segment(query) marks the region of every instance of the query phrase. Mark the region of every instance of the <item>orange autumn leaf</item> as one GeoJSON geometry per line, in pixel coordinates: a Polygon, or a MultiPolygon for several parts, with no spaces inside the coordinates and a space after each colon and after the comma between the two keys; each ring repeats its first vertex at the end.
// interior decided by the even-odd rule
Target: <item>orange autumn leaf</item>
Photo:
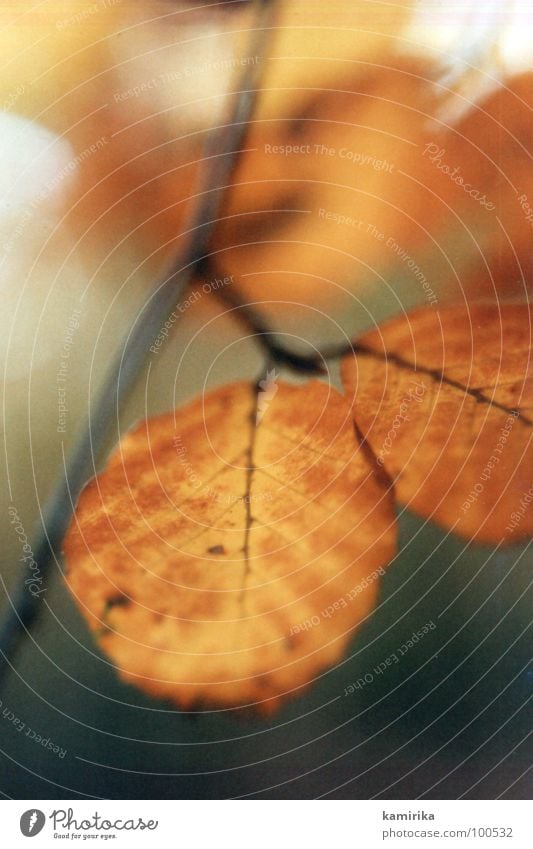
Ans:
{"type": "Polygon", "coordinates": [[[424,75],[425,67],[420,61],[402,62],[397,68],[371,68],[342,81],[342,91],[319,88],[303,112],[296,92],[291,115],[252,122],[244,151],[222,218],[213,237],[213,248],[225,273],[236,275],[240,292],[246,300],[265,299],[264,312],[275,311],[267,302],[280,302],[279,310],[288,311],[288,300],[317,307],[347,301],[346,292],[360,292],[364,279],[379,286],[378,273],[399,264],[394,252],[378,236],[376,230],[406,247],[406,233],[420,230],[410,201],[406,205],[406,192],[413,192],[403,172],[411,167],[427,117],[435,108],[436,98],[424,75]]]}
{"type": "Polygon", "coordinates": [[[258,106],[259,119],[285,117],[293,112],[294,108],[302,109],[312,99],[315,91],[330,87],[341,88],[353,77],[355,67],[360,76],[366,67],[388,61],[397,47],[396,37],[410,19],[415,3],[410,0],[399,5],[385,6],[378,2],[354,2],[350,0],[337,0],[333,3],[303,3],[299,0],[283,0],[276,9],[276,27],[272,33],[268,60],[265,64],[261,97],[258,106]]]}
{"type": "Polygon", "coordinates": [[[224,214],[214,235],[213,248],[226,274],[235,274],[243,299],[265,301],[263,312],[290,311],[289,301],[331,309],[351,305],[350,293],[364,297],[398,295],[403,303],[454,302],[464,295],[494,298],[494,293],[515,299],[524,295],[531,275],[531,214],[533,192],[531,150],[532,75],[528,73],[507,81],[475,103],[466,104],[463,98],[434,84],[436,73],[430,63],[414,59],[396,59],[385,67],[370,66],[365,74],[359,70],[333,90],[323,87],[302,107],[295,93],[293,110],[253,122],[224,214]],[[444,105],[469,107],[458,119],[447,116],[444,105]]]}
{"type": "Polygon", "coordinates": [[[348,397],[354,401],[356,425],[393,481],[398,499],[416,513],[479,543],[513,542],[531,534],[533,527],[533,509],[527,509],[531,500],[533,459],[532,443],[533,387],[531,367],[531,327],[529,305],[479,305],[452,307],[438,311],[427,308],[396,318],[362,337],[354,346],[355,353],[342,359],[342,378],[348,397]]]}
{"type": "Polygon", "coordinates": [[[531,287],[533,264],[531,255],[533,179],[531,153],[533,138],[531,119],[533,104],[533,74],[528,72],[499,84],[488,94],[470,107],[460,120],[433,138],[427,134],[422,141],[420,167],[410,170],[411,194],[418,194],[418,204],[432,222],[438,206],[441,211],[442,225],[437,234],[438,245],[447,253],[450,279],[441,289],[441,295],[457,299],[465,291],[468,298],[496,297],[522,298],[531,287]]]}
{"type": "Polygon", "coordinates": [[[338,392],[316,381],[299,387],[276,383],[271,374],[257,392],[251,384],[239,382],[214,391],[176,411],[143,422],[125,437],[103,473],[85,488],[64,545],[69,586],[102,647],[124,679],[148,693],[186,708],[204,704],[230,707],[255,703],[267,712],[341,658],[358,625],[373,610],[378,593],[379,576],[394,554],[396,537],[394,511],[387,485],[377,473],[365,447],[355,439],[350,407],[338,392]]]}

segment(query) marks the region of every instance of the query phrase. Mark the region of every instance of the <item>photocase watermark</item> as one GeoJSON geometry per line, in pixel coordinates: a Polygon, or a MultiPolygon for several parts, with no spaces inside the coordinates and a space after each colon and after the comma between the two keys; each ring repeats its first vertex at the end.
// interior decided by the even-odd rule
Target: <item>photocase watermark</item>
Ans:
{"type": "Polygon", "coordinates": [[[129,818],[120,818],[112,821],[96,812],[89,818],[85,816],[76,819],[73,808],[67,809],[56,809],[48,816],[52,823],[55,837],[67,837],[71,839],[81,839],[82,835],[75,832],[89,832],[89,834],[83,834],[83,839],[90,837],[96,838],[99,834],[90,834],[90,832],[105,832],[99,835],[101,839],[108,839],[118,837],[112,832],[156,830],[158,826],[158,820],[151,819],[146,821],[141,817],[129,818]],[[66,834],[57,833],[61,828],[66,834]]]}
{"type": "Polygon", "coordinates": [[[239,503],[258,503],[264,501],[271,501],[274,495],[269,491],[246,494],[241,493],[235,494],[226,492],[222,492],[211,486],[207,486],[202,477],[198,475],[193,465],[188,458],[188,452],[181,435],[176,435],[172,442],[181,465],[190,484],[197,490],[203,490],[203,495],[214,503],[230,506],[239,503]]]}
{"type": "Polygon", "coordinates": [[[393,652],[370,671],[366,673],[355,681],[347,686],[344,691],[345,696],[353,694],[356,690],[360,690],[374,682],[376,678],[383,674],[391,667],[399,663],[401,658],[418,645],[427,634],[436,629],[436,624],[431,620],[423,625],[420,629],[412,633],[411,637],[407,640],[393,652]]]}
{"type": "Polygon", "coordinates": [[[68,17],[66,17],[56,21],[56,29],[61,30],[73,26],[79,25],[83,23],[89,18],[98,13],[108,8],[116,6],[120,4],[123,0],[96,0],[96,2],[92,2],[85,8],[68,17]]]}
{"type": "Polygon", "coordinates": [[[362,233],[370,236],[377,241],[383,243],[393,252],[395,256],[403,262],[422,286],[428,302],[432,305],[436,305],[438,300],[426,276],[419,266],[408,253],[396,241],[392,236],[387,237],[375,224],[341,213],[323,208],[318,208],[318,217],[334,224],[348,226],[362,233]]]}
{"type": "Polygon", "coordinates": [[[463,516],[477,500],[484,490],[484,485],[481,481],[485,482],[489,480],[495,467],[500,461],[500,456],[503,452],[508,438],[519,414],[518,411],[513,411],[507,418],[503,427],[500,432],[500,436],[491,456],[483,470],[479,480],[472,489],[461,508],[463,516]]]}
{"type": "Polygon", "coordinates": [[[66,178],[74,173],[80,165],[93,155],[103,149],[109,142],[108,137],[102,136],[70,160],[54,177],[50,179],[39,193],[33,198],[28,207],[20,217],[16,226],[12,232],[9,241],[3,244],[4,254],[10,253],[14,244],[24,233],[28,225],[32,222],[42,203],[55,192],[58,187],[64,182],[66,178]]]}
{"type": "Polygon", "coordinates": [[[137,98],[146,93],[169,85],[176,82],[183,82],[189,80],[195,76],[214,72],[231,70],[238,67],[244,67],[258,65],[260,61],[260,56],[252,56],[234,57],[207,62],[196,65],[187,65],[182,69],[160,74],[113,95],[114,103],[123,102],[132,98],[137,98]]]}
{"type": "Polygon", "coordinates": [[[408,253],[408,252],[399,245],[393,237],[389,237],[386,241],[386,246],[393,252],[396,257],[400,259],[413,274],[417,281],[421,284],[427,299],[431,305],[437,304],[438,300],[426,276],[419,266],[408,253]]]}
{"type": "Polygon", "coordinates": [[[533,228],[533,209],[530,204],[527,194],[523,194],[518,196],[518,200],[519,204],[525,215],[525,219],[533,228]]]}
{"type": "Polygon", "coordinates": [[[520,500],[520,505],[519,510],[513,512],[510,517],[511,520],[505,529],[511,533],[518,528],[529,506],[533,501],[533,484],[523,495],[520,500]]]}
{"type": "Polygon", "coordinates": [[[429,161],[433,163],[437,169],[448,176],[452,182],[461,187],[465,193],[471,197],[487,210],[492,211],[496,208],[495,204],[487,199],[486,195],[474,187],[469,183],[465,182],[463,176],[459,173],[461,169],[459,166],[452,167],[441,160],[447,154],[445,149],[434,143],[429,143],[425,145],[422,156],[428,156],[429,161]]]}
{"type": "Polygon", "coordinates": [[[386,159],[380,159],[370,154],[354,150],[346,147],[338,148],[322,144],[314,143],[290,144],[270,144],[268,143],[264,145],[264,153],[284,156],[303,155],[310,155],[326,157],[338,157],[339,159],[349,161],[355,165],[371,167],[373,170],[392,173],[395,165],[386,159]]]}
{"type": "Polygon", "coordinates": [[[289,636],[291,636],[308,631],[320,625],[322,621],[332,618],[339,610],[347,608],[349,603],[353,601],[368,587],[381,577],[385,575],[385,570],[381,567],[375,570],[362,580],[344,595],[326,607],[319,613],[291,627],[289,636]]]}
{"type": "Polygon", "coordinates": [[[8,94],[4,100],[0,105],[0,110],[5,112],[10,111],[21,96],[27,91],[26,84],[22,83],[10,92],[8,94]]]}
{"type": "Polygon", "coordinates": [[[193,291],[188,298],[178,304],[164,324],[161,328],[150,350],[153,354],[158,354],[168,337],[173,326],[176,322],[180,315],[185,313],[198,301],[205,295],[229,285],[234,282],[234,275],[222,278],[215,278],[214,280],[203,283],[201,288],[193,291]]]}
{"type": "Polygon", "coordinates": [[[39,597],[47,590],[42,586],[43,578],[39,567],[35,560],[33,551],[16,508],[12,505],[8,510],[10,521],[18,537],[22,547],[23,555],[19,558],[28,573],[24,583],[30,593],[35,597],[39,597]]]}
{"type": "Polygon", "coordinates": [[[40,734],[28,725],[2,702],[0,698],[1,718],[7,723],[11,725],[17,732],[22,734],[36,744],[56,755],[61,759],[65,758],[68,750],[63,748],[57,744],[49,737],[40,734]]]}
{"type": "Polygon", "coordinates": [[[385,461],[384,458],[390,454],[393,444],[397,437],[398,432],[404,423],[410,421],[409,417],[407,413],[413,401],[417,403],[421,403],[427,389],[425,384],[412,379],[408,390],[402,399],[400,405],[399,410],[393,421],[390,429],[377,456],[377,461],[379,465],[383,465],[385,461]]]}
{"type": "Polygon", "coordinates": [[[318,208],[318,215],[319,218],[337,225],[342,225],[351,227],[361,232],[369,232],[373,225],[369,224],[363,220],[347,215],[323,208],[318,208]]]}
{"type": "Polygon", "coordinates": [[[58,371],[56,375],[56,387],[58,411],[58,418],[57,433],[66,433],[67,415],[68,411],[67,400],[67,385],[69,362],[70,355],[75,333],[80,328],[79,318],[81,315],[81,309],[76,309],[72,312],[65,329],[62,349],[60,355],[60,363],[58,371]]]}
{"type": "Polygon", "coordinates": [[[33,837],[39,834],[43,828],[46,822],[46,818],[43,812],[38,809],[30,809],[22,814],[20,820],[20,829],[22,834],[27,837],[33,837]]]}
{"type": "Polygon", "coordinates": [[[312,155],[312,145],[307,143],[299,144],[270,144],[268,143],[264,145],[264,153],[269,154],[286,156],[301,155],[312,155]]]}
{"type": "Polygon", "coordinates": [[[20,830],[25,837],[33,837],[40,833],[49,819],[54,838],[85,841],[90,840],[115,840],[125,832],[148,831],[154,831],[158,829],[159,821],[152,819],[145,820],[142,816],[120,816],[115,819],[110,819],[97,811],[88,816],[83,814],[78,815],[73,808],[63,809],[55,809],[47,815],[39,809],[30,808],[21,815],[20,822],[20,830]]]}
{"type": "Polygon", "coordinates": [[[259,390],[257,396],[256,427],[260,424],[271,402],[277,393],[278,389],[277,381],[279,376],[275,370],[268,371],[265,379],[258,382],[259,390]]]}

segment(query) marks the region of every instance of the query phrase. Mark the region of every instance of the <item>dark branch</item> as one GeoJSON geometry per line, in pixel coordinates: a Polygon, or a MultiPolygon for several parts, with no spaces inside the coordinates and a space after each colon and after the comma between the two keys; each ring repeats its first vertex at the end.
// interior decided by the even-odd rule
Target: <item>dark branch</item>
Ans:
{"type": "MultiPolygon", "coordinates": [[[[215,296],[232,312],[245,329],[251,332],[274,364],[290,368],[297,372],[315,375],[323,375],[327,373],[325,362],[326,358],[322,354],[308,355],[300,354],[287,349],[277,341],[276,334],[262,317],[259,312],[249,305],[232,287],[227,286],[214,290],[215,296]]],[[[202,277],[215,277],[222,273],[217,265],[210,256],[206,256],[200,264],[198,270],[202,277]]]]}
{"type": "MultiPolygon", "coordinates": [[[[209,135],[205,150],[205,161],[211,164],[198,196],[199,200],[189,231],[189,243],[176,259],[167,276],[154,291],[133,328],[126,335],[122,353],[110,367],[103,389],[91,409],[88,422],[80,434],[76,445],[43,510],[35,533],[34,558],[42,577],[49,575],[52,565],[59,562],[62,541],[83,486],[95,471],[95,462],[105,443],[110,430],[146,361],[146,355],[160,327],[172,311],[184,288],[206,251],[209,237],[226,190],[218,188],[230,185],[259,88],[259,69],[255,66],[247,66],[237,83],[227,122],[209,135]]],[[[41,608],[39,597],[29,592],[25,582],[33,575],[23,571],[0,619],[0,680],[10,667],[11,657],[20,639],[33,624],[41,608]]],[[[252,53],[263,54],[270,31],[274,3],[270,0],[256,0],[257,14],[251,33],[252,53]]]]}
{"type": "MultiPolygon", "coordinates": [[[[214,291],[215,295],[234,312],[238,319],[257,339],[273,363],[285,366],[299,373],[318,375],[327,374],[326,362],[350,355],[373,358],[405,370],[411,370],[429,377],[435,382],[450,386],[474,398],[478,403],[485,404],[515,417],[528,425],[532,425],[533,421],[526,415],[497,401],[478,389],[469,387],[447,376],[443,371],[420,365],[415,365],[397,354],[385,351],[379,351],[363,343],[357,342],[332,346],[312,355],[303,355],[286,349],[277,340],[276,335],[255,308],[251,306],[232,288],[225,287],[214,291]]],[[[201,265],[201,273],[216,276],[222,272],[210,258],[206,258],[201,265]]]]}

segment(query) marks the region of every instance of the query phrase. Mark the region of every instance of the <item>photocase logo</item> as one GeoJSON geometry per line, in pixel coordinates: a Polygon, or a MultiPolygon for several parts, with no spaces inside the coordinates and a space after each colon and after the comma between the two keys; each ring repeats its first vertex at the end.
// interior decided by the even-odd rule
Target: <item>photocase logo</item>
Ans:
{"type": "Polygon", "coordinates": [[[257,403],[256,426],[260,423],[265,414],[270,402],[273,400],[278,390],[277,382],[278,375],[275,370],[267,372],[266,379],[259,381],[259,390],[257,397],[257,403]]]}
{"type": "Polygon", "coordinates": [[[46,818],[43,812],[37,809],[31,809],[22,814],[20,821],[20,828],[23,835],[27,837],[33,837],[40,833],[45,824],[46,818]]]}

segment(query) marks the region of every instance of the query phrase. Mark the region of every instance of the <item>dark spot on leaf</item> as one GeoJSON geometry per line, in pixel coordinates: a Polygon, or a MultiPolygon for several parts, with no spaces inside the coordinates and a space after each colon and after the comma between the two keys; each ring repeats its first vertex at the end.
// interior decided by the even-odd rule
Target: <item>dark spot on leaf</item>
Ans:
{"type": "Polygon", "coordinates": [[[289,635],[285,638],[285,646],[288,651],[293,651],[296,647],[296,641],[294,637],[295,636],[289,635]]]}
{"type": "Polygon", "coordinates": [[[123,594],[119,594],[107,600],[105,605],[104,612],[104,617],[112,609],[115,607],[125,607],[129,605],[132,600],[123,594]]]}
{"type": "Polygon", "coordinates": [[[216,545],[211,547],[206,551],[210,554],[219,555],[227,554],[223,545],[216,545]]]}

